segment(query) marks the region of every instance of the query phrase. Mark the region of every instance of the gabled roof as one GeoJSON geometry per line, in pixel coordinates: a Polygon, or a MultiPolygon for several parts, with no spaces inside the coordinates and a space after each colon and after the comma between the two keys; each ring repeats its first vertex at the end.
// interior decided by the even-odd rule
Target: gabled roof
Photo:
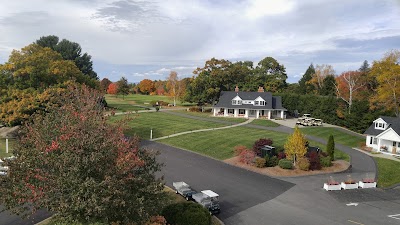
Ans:
{"type": "Polygon", "coordinates": [[[387,123],[387,128],[384,130],[375,129],[374,123],[372,124],[371,125],[364,133],[365,134],[376,136],[380,134],[386,130],[390,128],[392,128],[399,136],[400,134],[400,118],[396,117],[382,116],[378,117],[380,118],[385,122],[387,123]]]}
{"type": "Polygon", "coordinates": [[[275,109],[286,110],[282,105],[282,101],[280,96],[272,96],[272,93],[268,92],[246,92],[222,91],[220,95],[220,97],[218,103],[214,105],[215,107],[228,108],[236,108],[259,109],[275,109]],[[251,104],[236,105],[232,105],[232,100],[237,96],[238,96],[243,100],[249,100],[253,101],[259,97],[263,98],[264,99],[266,104],[264,105],[255,106],[251,104]]]}

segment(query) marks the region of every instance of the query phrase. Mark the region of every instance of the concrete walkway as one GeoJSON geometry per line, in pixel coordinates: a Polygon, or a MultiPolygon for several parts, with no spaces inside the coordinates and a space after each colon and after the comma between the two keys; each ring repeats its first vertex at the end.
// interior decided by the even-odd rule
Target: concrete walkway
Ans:
{"type": "Polygon", "coordinates": [[[245,125],[250,123],[255,119],[250,119],[246,121],[245,122],[228,126],[215,128],[202,129],[190,131],[182,132],[166,136],[152,139],[152,141],[158,141],[156,140],[166,139],[172,137],[174,137],[186,134],[201,132],[208,131],[218,130],[231,128],[245,125]]]}

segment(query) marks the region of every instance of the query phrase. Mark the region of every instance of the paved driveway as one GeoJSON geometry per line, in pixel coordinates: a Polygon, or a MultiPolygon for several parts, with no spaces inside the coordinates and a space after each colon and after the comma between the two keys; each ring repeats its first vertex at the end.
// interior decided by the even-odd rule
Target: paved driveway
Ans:
{"type": "Polygon", "coordinates": [[[166,164],[162,172],[165,176],[166,184],[172,188],[172,181],[185,181],[198,191],[210,189],[218,193],[221,197],[220,205],[222,210],[219,216],[220,219],[226,219],[246,209],[275,198],[295,185],[293,183],[265,176],[235,167],[210,158],[199,155],[188,151],[184,151],[176,148],[155,142],[143,141],[143,147],[160,150],[161,154],[158,159],[166,164]]]}
{"type": "MultiPolygon", "coordinates": [[[[216,160],[159,143],[144,141],[143,146],[148,148],[160,150],[159,161],[167,163],[162,172],[165,177],[166,184],[172,188],[172,181],[186,181],[197,190],[212,189],[221,195],[221,214],[217,216],[227,224],[252,224],[256,225],[263,224],[302,224],[306,225],[315,224],[400,224],[400,220],[394,215],[400,214],[400,190],[383,190],[379,189],[367,190],[352,190],[333,192],[327,192],[322,189],[322,185],[330,175],[322,175],[277,179],[262,175],[232,166],[216,160]]],[[[374,167],[367,166],[359,169],[355,168],[355,176],[370,172],[375,173],[374,167]]],[[[331,175],[340,180],[345,179],[348,173],[331,175]]]]}

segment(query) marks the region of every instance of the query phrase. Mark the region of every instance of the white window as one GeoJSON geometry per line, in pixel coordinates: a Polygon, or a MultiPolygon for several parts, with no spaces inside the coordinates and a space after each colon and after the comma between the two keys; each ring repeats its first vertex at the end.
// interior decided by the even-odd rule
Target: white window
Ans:
{"type": "Polygon", "coordinates": [[[260,105],[264,106],[265,105],[265,101],[260,101],[260,105]]]}
{"type": "Polygon", "coordinates": [[[256,106],[260,105],[259,104],[259,101],[255,101],[254,104],[256,106]]]}
{"type": "Polygon", "coordinates": [[[245,109],[239,109],[239,114],[245,114],[245,109]]]}
{"type": "Polygon", "coordinates": [[[242,100],[238,100],[237,103],[238,105],[242,105],[242,100]]]}
{"type": "Polygon", "coordinates": [[[232,100],[232,105],[236,105],[236,103],[237,105],[236,100],[232,100]]]}
{"type": "Polygon", "coordinates": [[[228,114],[234,114],[234,109],[228,109],[228,114]]]}
{"type": "Polygon", "coordinates": [[[377,143],[377,138],[373,138],[373,144],[376,145],[377,143]]]}

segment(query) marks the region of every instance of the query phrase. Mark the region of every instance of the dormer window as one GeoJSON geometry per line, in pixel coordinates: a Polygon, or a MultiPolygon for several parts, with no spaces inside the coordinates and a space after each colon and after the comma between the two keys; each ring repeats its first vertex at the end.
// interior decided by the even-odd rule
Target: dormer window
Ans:
{"type": "Polygon", "coordinates": [[[265,104],[265,100],[261,97],[260,96],[256,98],[253,103],[254,106],[264,106],[265,104]]]}
{"type": "Polygon", "coordinates": [[[377,129],[381,129],[384,130],[385,128],[385,123],[376,122],[375,124],[375,128],[377,129]]]}
{"type": "Polygon", "coordinates": [[[232,100],[232,105],[242,105],[242,100],[232,100]]]}

